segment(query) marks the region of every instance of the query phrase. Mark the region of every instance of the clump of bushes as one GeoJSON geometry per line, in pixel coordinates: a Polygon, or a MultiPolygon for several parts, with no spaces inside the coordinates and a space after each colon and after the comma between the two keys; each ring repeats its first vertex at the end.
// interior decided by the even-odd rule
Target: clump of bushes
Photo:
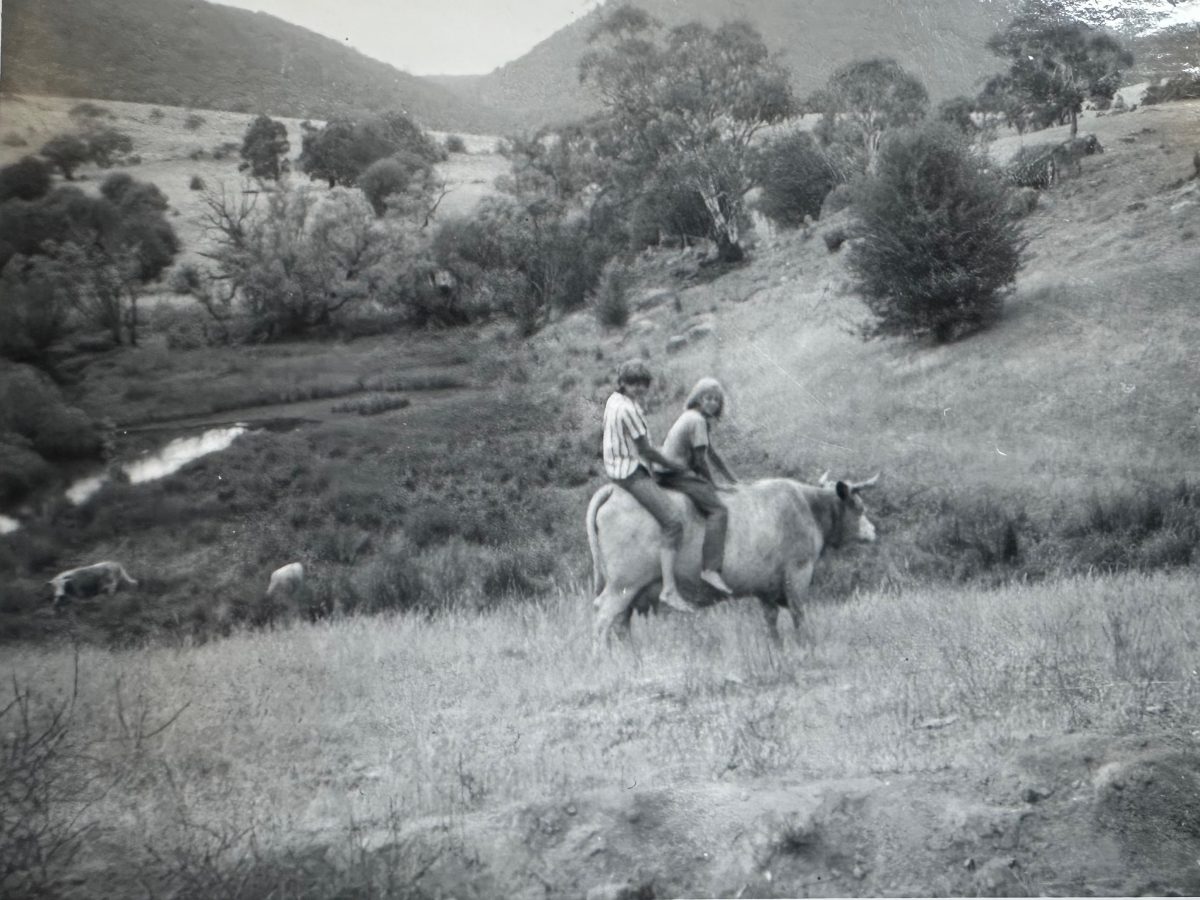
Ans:
{"type": "Polygon", "coordinates": [[[17,132],[7,132],[1,141],[5,146],[16,147],[24,147],[28,145],[28,141],[17,132]]]}
{"type": "Polygon", "coordinates": [[[855,203],[856,233],[863,238],[852,249],[848,262],[874,320],[862,326],[864,336],[931,336],[939,342],[948,341],[984,326],[999,313],[1003,296],[1015,280],[1025,244],[1016,221],[1009,214],[1006,187],[974,156],[962,135],[946,123],[934,123],[922,128],[897,131],[886,140],[879,157],[877,173],[862,184],[855,203]]]}
{"type": "Polygon", "coordinates": [[[1156,83],[1147,88],[1143,95],[1142,101],[1144,105],[1200,98],[1200,74],[1184,73],[1156,83]]]}
{"type": "Polygon", "coordinates": [[[334,405],[331,411],[337,413],[355,413],[362,416],[379,414],[408,407],[412,402],[407,398],[384,394],[371,394],[365,397],[354,398],[334,405]]]}
{"type": "Polygon", "coordinates": [[[445,137],[444,146],[447,153],[468,153],[466,144],[463,138],[458,135],[452,134],[445,137]]]}
{"type": "Polygon", "coordinates": [[[188,130],[196,130],[206,123],[205,117],[193,112],[187,114],[183,121],[183,127],[188,130]]]}
{"type": "Polygon", "coordinates": [[[761,175],[762,195],[758,203],[759,210],[772,221],[787,227],[798,227],[803,224],[806,217],[817,218],[821,213],[822,205],[829,194],[841,181],[840,175],[808,132],[793,132],[770,141],[763,149],[761,157],[761,175]]]}

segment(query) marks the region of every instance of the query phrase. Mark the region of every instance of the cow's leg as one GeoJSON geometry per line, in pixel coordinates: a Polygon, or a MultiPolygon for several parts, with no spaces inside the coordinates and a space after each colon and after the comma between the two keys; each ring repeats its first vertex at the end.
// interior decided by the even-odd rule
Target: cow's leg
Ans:
{"type": "Polygon", "coordinates": [[[790,568],[785,572],[784,585],[784,594],[792,617],[794,633],[800,636],[803,617],[803,603],[812,580],[815,562],[808,563],[790,568]]]}
{"type": "Polygon", "coordinates": [[[774,645],[779,646],[781,642],[778,626],[779,603],[774,595],[759,595],[758,598],[764,614],[770,640],[774,645]]]}
{"type": "MultiPolygon", "coordinates": [[[[637,592],[629,589],[619,589],[610,583],[593,602],[596,610],[595,615],[593,638],[593,649],[598,650],[602,644],[607,645],[613,624],[620,618],[624,618],[624,624],[627,626],[632,604],[637,592]]],[[[628,633],[627,627],[622,629],[628,633]]]]}

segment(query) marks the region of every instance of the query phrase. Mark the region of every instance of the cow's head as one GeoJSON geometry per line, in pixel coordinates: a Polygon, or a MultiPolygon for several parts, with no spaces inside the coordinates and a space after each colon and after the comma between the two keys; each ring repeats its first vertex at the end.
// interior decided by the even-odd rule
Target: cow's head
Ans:
{"type": "Polygon", "coordinates": [[[836,518],[834,533],[829,536],[828,543],[835,547],[851,541],[873,542],[876,538],[876,528],[866,515],[865,506],[859,492],[875,485],[879,477],[878,473],[867,480],[861,482],[829,481],[827,471],[818,482],[820,486],[832,489],[840,502],[841,515],[836,518]]]}

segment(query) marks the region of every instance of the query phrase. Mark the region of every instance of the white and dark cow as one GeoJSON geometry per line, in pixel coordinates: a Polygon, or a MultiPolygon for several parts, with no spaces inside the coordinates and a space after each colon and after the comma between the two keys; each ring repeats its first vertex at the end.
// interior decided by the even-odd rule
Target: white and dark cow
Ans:
{"type": "Polygon", "coordinates": [[[265,595],[267,599],[278,602],[284,602],[298,600],[301,596],[305,588],[305,573],[304,566],[299,562],[293,562],[280,567],[271,573],[265,595]]]}
{"type": "Polygon", "coordinates": [[[76,599],[90,598],[102,593],[111,595],[124,586],[136,587],[138,582],[129,575],[120,563],[113,561],[104,561],[62,572],[47,582],[54,590],[52,605],[58,609],[67,598],[76,599]]]}
{"type": "MultiPolygon", "coordinates": [[[[878,476],[862,483],[829,482],[823,477],[817,486],[779,477],[745,484],[722,496],[729,512],[723,576],[736,596],[755,596],[760,600],[772,639],[778,641],[777,619],[780,607],[789,607],[796,630],[800,627],[803,600],[817,562],[826,547],[837,547],[856,540],[869,542],[875,540],[875,528],[866,515],[860,492],[874,484],[878,476]]],[[[596,491],[589,504],[586,523],[594,570],[595,642],[606,641],[614,624],[625,634],[634,608],[652,604],[660,591],[660,529],[654,518],[627,492],[609,484],[596,491]]],[[[721,598],[699,580],[704,521],[685,495],[668,492],[685,522],[683,541],[677,559],[677,578],[682,592],[704,606],[721,598]]]]}

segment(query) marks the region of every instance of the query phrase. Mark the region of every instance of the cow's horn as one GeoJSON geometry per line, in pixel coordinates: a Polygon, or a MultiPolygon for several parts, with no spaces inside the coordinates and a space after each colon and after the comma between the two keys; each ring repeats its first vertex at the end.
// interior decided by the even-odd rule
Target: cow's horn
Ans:
{"type": "Polygon", "coordinates": [[[817,482],[818,486],[824,486],[829,484],[829,477],[830,471],[826,469],[819,478],[817,482]]]}
{"type": "Polygon", "coordinates": [[[857,482],[850,485],[852,491],[859,491],[874,486],[880,477],[880,473],[878,472],[870,478],[862,482],[857,482]]]}

